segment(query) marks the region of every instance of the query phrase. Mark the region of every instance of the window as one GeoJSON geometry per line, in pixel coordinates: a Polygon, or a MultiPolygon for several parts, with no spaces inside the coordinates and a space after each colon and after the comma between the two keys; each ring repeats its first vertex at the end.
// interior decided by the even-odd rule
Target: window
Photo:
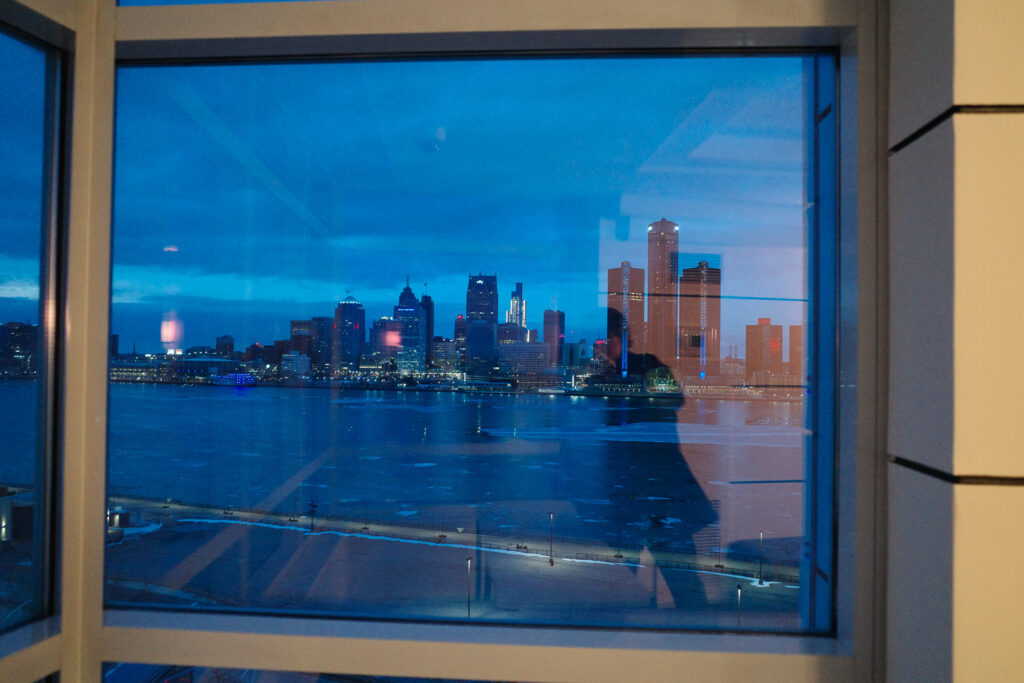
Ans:
{"type": "Polygon", "coordinates": [[[829,54],[642,55],[120,67],[118,84],[109,413],[107,605],[326,614],[348,617],[507,624],[825,632],[832,630],[832,437],[835,290],[834,59],[829,54]]]}
{"type": "MultiPolygon", "coordinates": [[[[852,458],[855,450],[870,456],[877,440],[873,381],[876,229],[872,224],[875,171],[862,151],[876,148],[881,127],[876,108],[876,35],[884,35],[884,26],[875,26],[874,5],[800,0],[783,8],[742,1],[728,5],[648,2],[629,5],[597,0],[582,14],[574,3],[553,3],[538,11],[491,2],[453,3],[443,0],[404,2],[279,3],[117,8],[90,0],[54,4],[25,0],[77,32],[82,49],[75,59],[75,106],[68,302],[73,314],[65,347],[70,415],[64,426],[65,463],[62,472],[70,501],[64,516],[63,634],[18,651],[9,634],[0,639],[0,677],[43,677],[58,670],[72,680],[101,677],[101,662],[160,663],[183,661],[205,667],[446,678],[526,680],[676,678],[679,672],[737,678],[754,670],[764,677],[791,680],[853,680],[872,667],[874,626],[883,621],[872,597],[880,580],[872,569],[875,477],[884,474],[870,457],[852,458]],[[105,434],[111,347],[109,332],[120,333],[119,355],[131,355],[131,338],[107,322],[113,153],[114,47],[118,59],[179,60],[222,58],[233,60],[379,56],[414,53],[423,56],[505,49],[524,57],[532,51],[725,48],[810,49],[837,46],[843,107],[832,110],[841,115],[841,305],[839,434],[842,445],[838,459],[834,636],[583,628],[319,618],[308,614],[238,615],[231,606],[187,611],[151,610],[154,590],[140,584],[137,601],[104,606],[103,537],[122,550],[134,535],[106,529],[105,434]]],[[[524,282],[528,318],[535,312],[536,289],[524,282]]],[[[516,283],[499,274],[502,299],[510,299],[516,283]]],[[[6,19],[14,2],[0,0],[0,15],[6,19]]],[[[155,495],[173,498],[173,481],[155,495]]],[[[140,519],[129,510],[121,523],[131,525],[140,519]]],[[[186,336],[196,328],[184,318],[186,336]]]]}
{"type": "Polygon", "coordinates": [[[55,296],[54,254],[56,193],[58,60],[54,52],[14,33],[0,28],[0,89],[5,93],[0,105],[0,208],[0,396],[0,612],[0,629],[5,631],[46,614],[51,608],[51,487],[53,443],[55,296]]]}

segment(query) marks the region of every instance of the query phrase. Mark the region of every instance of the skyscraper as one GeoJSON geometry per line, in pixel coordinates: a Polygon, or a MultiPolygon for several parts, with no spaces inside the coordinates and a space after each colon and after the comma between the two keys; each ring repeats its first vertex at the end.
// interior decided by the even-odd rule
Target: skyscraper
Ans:
{"type": "Polygon", "coordinates": [[[330,363],[331,359],[331,350],[333,326],[334,322],[332,317],[324,316],[319,316],[311,318],[311,342],[310,355],[312,364],[316,366],[321,366],[330,363]]]}
{"type": "Polygon", "coordinates": [[[228,356],[234,353],[234,338],[230,335],[223,335],[216,338],[215,345],[217,355],[222,356],[228,356]]]}
{"type": "Polygon", "coordinates": [[[419,301],[412,291],[407,279],[407,283],[400,295],[398,305],[394,307],[394,319],[401,324],[401,336],[400,347],[396,356],[398,371],[403,372],[421,372],[425,369],[427,338],[425,334],[425,312],[421,309],[419,301]]]}
{"type": "Polygon", "coordinates": [[[629,261],[623,261],[620,267],[608,269],[607,322],[607,339],[609,346],[608,353],[617,370],[624,376],[629,372],[628,357],[630,345],[634,346],[634,353],[643,352],[645,345],[643,337],[644,323],[644,269],[632,267],[629,261]]]}
{"type": "Polygon", "coordinates": [[[312,320],[292,320],[290,324],[290,349],[305,356],[311,356],[312,324],[312,320]]]}
{"type": "Polygon", "coordinates": [[[489,276],[481,274],[475,276],[469,275],[466,299],[466,317],[470,324],[476,320],[482,320],[488,323],[492,329],[492,336],[498,321],[498,297],[496,275],[489,276]]]}
{"type": "Polygon", "coordinates": [[[526,328],[526,302],[523,296],[523,282],[517,282],[515,288],[511,293],[510,306],[506,314],[506,323],[514,324],[522,328],[526,328]]]}
{"type": "Polygon", "coordinates": [[[565,316],[564,312],[550,309],[543,312],[543,343],[549,347],[549,366],[560,367],[562,363],[562,347],[565,337],[565,316]]]}
{"type": "Polygon", "coordinates": [[[678,225],[664,218],[648,225],[648,264],[647,347],[646,351],[653,354],[663,365],[676,368],[678,328],[677,324],[678,308],[678,225]]]}
{"type": "Polygon", "coordinates": [[[700,261],[696,267],[683,269],[679,282],[679,347],[680,369],[683,375],[703,378],[720,375],[721,279],[721,269],[710,268],[707,261],[700,261]]]}
{"type": "Polygon", "coordinates": [[[355,298],[349,296],[337,305],[335,313],[332,334],[331,363],[335,371],[344,368],[353,369],[358,367],[359,359],[365,343],[365,311],[363,307],[355,298]]]}
{"type": "Polygon", "coordinates": [[[425,344],[425,363],[427,367],[431,367],[433,359],[433,347],[432,343],[434,336],[434,303],[432,299],[429,295],[425,294],[420,299],[419,307],[423,314],[423,320],[425,344]]]}
{"type": "Polygon", "coordinates": [[[779,376],[783,374],[782,349],[782,325],[772,325],[770,318],[759,318],[757,325],[746,325],[746,356],[745,379],[748,384],[759,385],[766,385],[773,384],[779,376]]]}

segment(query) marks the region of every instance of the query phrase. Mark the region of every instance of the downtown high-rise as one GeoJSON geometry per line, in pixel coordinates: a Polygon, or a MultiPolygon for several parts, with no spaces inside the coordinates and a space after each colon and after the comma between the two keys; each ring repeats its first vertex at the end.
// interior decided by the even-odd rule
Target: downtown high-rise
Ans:
{"type": "Polygon", "coordinates": [[[634,347],[634,353],[642,352],[645,347],[644,335],[645,325],[645,270],[633,267],[629,261],[623,261],[619,267],[608,269],[607,320],[607,342],[609,346],[607,353],[616,370],[624,376],[630,371],[628,360],[630,347],[634,347]]]}
{"type": "Polygon", "coordinates": [[[657,362],[671,368],[677,367],[678,347],[678,259],[679,225],[663,218],[648,226],[648,231],[647,344],[646,351],[654,355],[657,362]]]}
{"type": "Polygon", "coordinates": [[[722,274],[721,269],[709,267],[708,261],[699,261],[696,267],[683,269],[679,281],[679,357],[681,375],[702,378],[720,375],[721,341],[720,337],[721,319],[721,288],[722,274]]]}

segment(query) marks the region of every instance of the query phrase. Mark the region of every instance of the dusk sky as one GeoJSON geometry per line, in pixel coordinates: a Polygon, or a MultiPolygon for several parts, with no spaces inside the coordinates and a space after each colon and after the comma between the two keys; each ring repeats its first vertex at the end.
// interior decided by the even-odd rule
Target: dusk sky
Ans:
{"type": "Polygon", "coordinates": [[[46,58],[43,51],[0,33],[0,94],[0,230],[0,322],[38,322],[39,271],[40,263],[43,175],[43,148],[46,58]]]}
{"type": "MultiPolygon", "coordinates": [[[[803,322],[806,306],[804,83],[811,59],[787,56],[580,58],[147,67],[118,69],[112,331],[121,336],[121,350],[160,351],[160,321],[172,311],[184,324],[183,346],[212,345],[217,335],[232,334],[238,347],[287,337],[289,320],[332,315],[336,302],[350,294],[365,305],[368,321],[390,313],[408,276],[415,295],[430,294],[436,303],[435,334],[451,336],[454,315],[464,312],[468,274],[497,274],[502,312],[516,281],[523,281],[530,328],[540,328],[544,308],[565,310],[568,340],[604,338],[607,270],[625,260],[646,269],[646,225],[663,217],[680,224],[680,267],[691,267],[702,258],[723,269],[722,349],[743,344],[744,326],[763,316],[785,325],[803,322]]],[[[0,311],[11,320],[19,278],[29,267],[30,250],[12,247],[7,162],[3,162],[4,269],[0,275],[0,311]]],[[[3,89],[25,98],[27,88],[3,89]]]]}

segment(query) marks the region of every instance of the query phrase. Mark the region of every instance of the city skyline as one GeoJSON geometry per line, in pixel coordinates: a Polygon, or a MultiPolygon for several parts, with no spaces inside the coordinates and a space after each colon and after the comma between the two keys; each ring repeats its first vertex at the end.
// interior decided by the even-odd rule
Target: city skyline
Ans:
{"type": "MultiPolygon", "coordinates": [[[[524,283],[529,328],[541,328],[543,310],[565,310],[568,338],[605,338],[607,271],[625,261],[646,264],[646,227],[663,216],[680,225],[679,250],[683,267],[705,260],[733,274],[722,284],[723,348],[743,345],[744,324],[764,315],[788,324],[803,319],[806,272],[804,86],[809,58],[782,55],[770,57],[639,57],[592,60],[584,58],[159,67],[124,67],[119,73],[110,330],[146,349],[157,350],[162,317],[173,311],[184,327],[185,344],[207,344],[227,328],[241,341],[288,337],[288,320],[331,315],[338,302],[355,295],[371,319],[387,314],[407,275],[417,296],[432,296],[439,333],[463,308],[466,273],[496,274],[502,307],[515,282],[524,283]]],[[[0,277],[0,318],[34,322],[36,306],[19,283],[37,270],[37,256],[11,252],[0,277]]],[[[0,226],[0,237],[17,244],[8,226],[0,226]]]]}

